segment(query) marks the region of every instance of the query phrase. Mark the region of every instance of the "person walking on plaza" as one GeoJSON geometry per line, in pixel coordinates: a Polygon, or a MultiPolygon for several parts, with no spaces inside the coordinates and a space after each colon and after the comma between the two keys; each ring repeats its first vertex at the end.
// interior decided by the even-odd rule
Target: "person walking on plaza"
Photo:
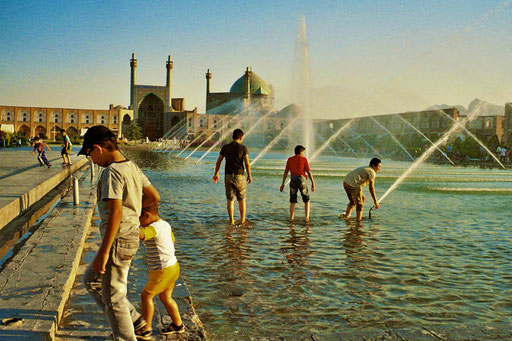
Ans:
{"type": "Polygon", "coordinates": [[[185,331],[185,327],[181,319],[178,306],[172,298],[172,294],[176,280],[178,279],[180,272],[179,264],[175,256],[175,248],[174,244],[175,240],[170,224],[159,217],[158,210],[158,202],[143,209],[139,220],[142,227],[139,230],[139,238],[145,242],[146,250],[146,259],[149,271],[149,279],[141,295],[142,316],[147,323],[146,326],[135,331],[137,338],[142,339],[150,339],[152,332],[152,322],[154,310],[153,298],[158,295],[172,320],[171,324],[162,329],[160,333],[164,335],[173,334],[180,334],[185,331]]]}
{"type": "Polygon", "coordinates": [[[234,200],[236,196],[238,202],[240,215],[240,224],[246,224],[246,186],[252,182],[251,171],[247,147],[242,144],[243,136],[243,131],[240,129],[235,129],[232,136],[234,141],[223,146],[216,163],[214,176],[212,178],[213,182],[217,183],[219,179],[219,171],[223,158],[226,158],[225,171],[225,189],[227,201],[227,209],[230,222],[230,225],[235,225],[234,214],[234,200]],[[247,171],[247,180],[245,176],[244,164],[247,171]]]}
{"type": "Polygon", "coordinates": [[[356,220],[361,222],[364,203],[366,199],[362,192],[363,187],[368,184],[370,193],[374,202],[375,207],[377,210],[380,206],[378,202],[374,187],[376,173],[380,171],[381,167],[381,160],[377,158],[372,158],[369,165],[357,168],[346,175],[343,185],[349,200],[344,217],[348,221],[355,206],[356,209],[356,220]]]}
{"type": "Polygon", "coordinates": [[[36,150],[38,151],[38,160],[40,164],[41,168],[44,164],[45,165],[49,168],[53,167],[52,166],[45,156],[45,146],[49,151],[51,150],[48,145],[47,145],[42,141],[40,137],[35,137],[34,140],[34,145],[32,153],[33,155],[36,150]]]}
{"type": "Polygon", "coordinates": [[[315,183],[307,159],[304,155],[305,148],[301,145],[297,145],[294,150],[295,156],[288,158],[283,176],[282,183],[280,187],[280,191],[283,192],[288,172],[291,174],[290,189],[290,221],[294,221],[295,206],[297,202],[298,194],[297,196],[299,190],[304,203],[305,211],[305,221],[309,223],[310,217],[310,198],[307,183],[307,176],[309,176],[311,183],[311,191],[315,192],[315,183]]]}
{"type": "Polygon", "coordinates": [[[72,164],[70,158],[71,148],[72,150],[72,144],[69,137],[64,129],[61,130],[61,131],[63,142],[63,147],[61,151],[61,154],[64,162],[63,163],[64,166],[72,164]]]}
{"type": "Polygon", "coordinates": [[[112,329],[114,340],[136,340],[135,329],[143,328],[145,321],[127,299],[127,282],[130,265],[139,245],[139,217],[143,208],[154,204],[160,200],[159,194],[136,164],[129,160],[119,151],[115,134],[104,126],[94,126],[86,131],[83,145],[79,153],[90,157],[95,164],[105,168],[98,181],[97,193],[98,209],[101,221],[100,229],[102,236],[101,245],[94,259],[85,272],[83,278],[85,286],[100,308],[105,314],[112,329]]]}

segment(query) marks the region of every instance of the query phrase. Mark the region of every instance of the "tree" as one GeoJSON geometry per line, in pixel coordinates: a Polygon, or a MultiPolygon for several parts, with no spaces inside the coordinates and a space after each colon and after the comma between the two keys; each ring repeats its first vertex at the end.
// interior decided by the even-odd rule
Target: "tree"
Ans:
{"type": "Polygon", "coordinates": [[[141,129],[139,125],[134,121],[132,121],[127,128],[126,137],[129,140],[137,140],[141,139],[142,135],[141,129]]]}

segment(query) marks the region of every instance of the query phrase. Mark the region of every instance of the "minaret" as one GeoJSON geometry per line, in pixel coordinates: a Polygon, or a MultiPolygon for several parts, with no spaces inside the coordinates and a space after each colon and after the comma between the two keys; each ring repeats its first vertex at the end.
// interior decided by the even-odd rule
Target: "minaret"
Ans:
{"type": "Polygon", "coordinates": [[[212,75],[210,71],[210,69],[208,69],[206,75],[206,91],[208,95],[210,92],[210,81],[212,77],[212,75]]]}
{"type": "Polygon", "coordinates": [[[168,55],[168,59],[166,63],[166,83],[167,93],[168,99],[169,111],[172,111],[172,105],[171,88],[172,76],[173,62],[171,61],[171,57],[172,56],[168,55]]]}
{"type": "Polygon", "coordinates": [[[209,95],[211,91],[211,83],[210,81],[212,77],[212,75],[210,71],[210,69],[208,69],[206,75],[206,112],[209,112],[209,95]]]}
{"type": "Polygon", "coordinates": [[[244,76],[244,97],[250,100],[250,77],[251,71],[249,71],[249,67],[247,67],[244,76]]]}
{"type": "Polygon", "coordinates": [[[137,59],[135,59],[135,55],[136,54],[132,53],[132,57],[130,61],[131,73],[130,94],[130,108],[135,111],[135,91],[136,77],[137,59]]]}

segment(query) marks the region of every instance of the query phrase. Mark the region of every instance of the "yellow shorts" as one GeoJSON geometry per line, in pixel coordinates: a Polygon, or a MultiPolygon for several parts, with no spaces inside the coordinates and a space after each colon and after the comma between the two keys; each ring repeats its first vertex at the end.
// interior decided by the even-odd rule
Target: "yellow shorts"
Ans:
{"type": "Polygon", "coordinates": [[[179,265],[180,264],[176,263],[169,267],[159,270],[153,270],[149,272],[149,279],[145,287],[145,291],[151,294],[159,294],[163,292],[169,288],[173,289],[175,281],[178,279],[180,271],[179,265]]]}

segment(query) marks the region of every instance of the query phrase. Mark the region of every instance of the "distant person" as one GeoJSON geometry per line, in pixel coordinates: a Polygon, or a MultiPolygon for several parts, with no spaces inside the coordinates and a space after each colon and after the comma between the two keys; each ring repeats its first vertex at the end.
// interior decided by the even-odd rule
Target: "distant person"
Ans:
{"type": "Polygon", "coordinates": [[[219,171],[223,158],[226,158],[225,171],[225,189],[227,201],[227,208],[230,224],[235,226],[234,213],[234,200],[236,196],[239,205],[240,219],[240,224],[246,224],[246,190],[247,184],[252,182],[251,171],[247,147],[242,144],[243,136],[243,131],[240,129],[235,129],[232,135],[233,141],[223,146],[218,157],[215,168],[215,173],[212,179],[215,184],[219,179],[219,171]],[[245,176],[244,163],[247,170],[247,180],[245,176]]]}
{"type": "Polygon", "coordinates": [[[505,162],[507,149],[504,147],[502,147],[500,151],[500,161],[505,162]]]}
{"type": "Polygon", "coordinates": [[[280,187],[280,191],[283,192],[288,172],[291,174],[290,189],[290,221],[294,221],[295,206],[296,204],[299,190],[303,201],[305,209],[305,221],[309,223],[310,217],[310,198],[307,185],[307,176],[309,176],[311,183],[311,189],[313,193],[315,190],[315,185],[312,173],[309,166],[307,158],[304,155],[305,148],[301,145],[297,145],[294,150],[295,156],[288,158],[283,176],[282,183],[280,187]]]}
{"type": "Polygon", "coordinates": [[[343,183],[349,202],[344,217],[348,221],[355,206],[356,209],[356,220],[361,222],[364,203],[366,199],[362,192],[363,187],[368,184],[370,193],[374,201],[375,208],[377,209],[380,207],[375,192],[374,185],[377,171],[378,173],[381,168],[381,160],[377,158],[373,158],[370,162],[369,166],[360,167],[347,174],[343,183]]]}
{"type": "Polygon", "coordinates": [[[138,338],[149,338],[152,333],[152,324],[154,309],[153,298],[158,295],[173,322],[159,332],[164,335],[173,334],[180,334],[185,331],[185,327],[181,319],[178,306],[172,298],[172,293],[180,272],[179,264],[175,256],[175,248],[174,244],[175,240],[170,224],[160,218],[158,212],[158,202],[153,205],[143,208],[142,213],[139,220],[142,227],[139,230],[139,236],[140,240],[144,241],[146,246],[146,258],[149,271],[149,279],[141,295],[142,316],[147,323],[143,328],[135,331],[138,338]]]}
{"type": "Polygon", "coordinates": [[[41,168],[44,164],[45,165],[49,168],[53,167],[52,166],[45,156],[45,146],[49,151],[51,150],[48,145],[46,145],[40,137],[35,137],[34,140],[34,145],[32,153],[33,155],[36,150],[38,153],[38,159],[41,168]]]}
{"type": "Polygon", "coordinates": [[[61,153],[64,162],[63,163],[64,166],[71,165],[72,163],[70,159],[70,155],[72,147],[72,145],[71,141],[69,137],[64,129],[62,129],[61,132],[63,143],[61,153]]]}
{"type": "Polygon", "coordinates": [[[130,264],[139,246],[139,217],[143,208],[150,206],[159,201],[160,197],[156,190],[135,163],[129,160],[119,151],[115,134],[105,126],[93,126],[85,133],[83,145],[79,153],[91,157],[93,163],[105,168],[102,173],[98,182],[97,192],[98,208],[101,221],[102,243],[92,262],[88,267],[83,276],[85,287],[105,314],[113,332],[113,340],[136,340],[135,330],[141,329],[146,323],[127,298],[127,281],[130,264]]]}

